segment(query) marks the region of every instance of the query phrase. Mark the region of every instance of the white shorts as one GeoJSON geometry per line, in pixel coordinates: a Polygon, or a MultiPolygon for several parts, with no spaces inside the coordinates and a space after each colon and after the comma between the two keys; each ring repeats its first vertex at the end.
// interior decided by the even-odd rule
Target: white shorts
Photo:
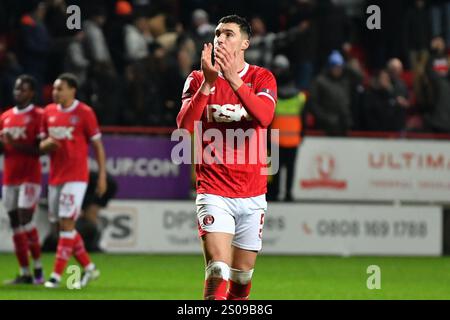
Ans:
{"type": "Polygon", "coordinates": [[[210,232],[220,232],[234,234],[232,245],[245,250],[258,251],[262,249],[262,233],[264,222],[264,217],[267,211],[267,204],[265,194],[259,196],[247,198],[231,198],[210,194],[198,194],[196,200],[199,237],[210,232]]]}
{"type": "Polygon", "coordinates": [[[58,221],[58,218],[69,218],[76,220],[79,216],[81,212],[82,204],[87,187],[87,183],[83,182],[68,182],[61,185],[53,185],[49,186],[48,200],[49,212],[49,218],[50,222],[54,222],[58,221]]]}
{"type": "Polygon", "coordinates": [[[34,210],[39,200],[41,192],[41,187],[39,184],[31,183],[24,183],[20,185],[5,185],[2,187],[3,203],[5,208],[7,212],[13,211],[19,209],[30,209],[34,210]]]}

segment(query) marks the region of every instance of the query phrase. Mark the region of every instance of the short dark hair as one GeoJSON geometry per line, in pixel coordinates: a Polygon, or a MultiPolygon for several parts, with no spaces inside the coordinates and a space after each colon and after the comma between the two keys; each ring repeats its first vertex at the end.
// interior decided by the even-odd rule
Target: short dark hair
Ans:
{"type": "Polygon", "coordinates": [[[23,74],[18,77],[17,80],[19,80],[23,83],[27,83],[32,91],[36,92],[36,88],[37,84],[35,78],[32,76],[27,74],[23,74]]]}
{"type": "Polygon", "coordinates": [[[57,79],[64,81],[68,84],[69,87],[74,88],[77,90],[78,88],[78,80],[76,76],[74,74],[70,73],[64,73],[60,75],[59,75],[57,79]]]}
{"type": "Polygon", "coordinates": [[[252,35],[251,25],[249,23],[245,18],[234,14],[235,15],[229,15],[221,18],[218,23],[233,23],[237,24],[240,28],[241,33],[243,33],[247,34],[248,38],[250,39],[252,35]]]}

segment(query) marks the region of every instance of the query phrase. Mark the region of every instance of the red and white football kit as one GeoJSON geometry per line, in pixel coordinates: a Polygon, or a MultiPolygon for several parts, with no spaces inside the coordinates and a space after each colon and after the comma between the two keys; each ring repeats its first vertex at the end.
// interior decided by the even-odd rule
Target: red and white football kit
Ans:
{"type": "MultiPolygon", "coordinates": [[[[5,208],[8,212],[13,211],[19,208],[24,209],[34,209],[39,199],[41,190],[41,166],[38,154],[32,155],[18,150],[7,143],[4,147],[4,165],[2,194],[5,208]]],[[[25,108],[21,110],[16,107],[9,109],[2,114],[0,120],[0,130],[2,135],[9,134],[15,142],[25,145],[35,147],[39,136],[40,126],[43,114],[43,110],[31,104],[25,108]]]]}
{"type": "MultiPolygon", "coordinates": [[[[260,143],[264,130],[272,121],[277,99],[277,90],[275,78],[269,70],[257,66],[245,64],[244,68],[239,74],[244,84],[235,92],[220,73],[209,95],[202,94],[199,90],[204,78],[202,72],[194,71],[187,77],[182,98],[183,104],[177,119],[179,127],[189,127],[192,119],[201,118],[201,134],[211,129],[221,133],[223,144],[222,150],[214,150],[216,156],[221,159],[220,163],[196,163],[197,180],[196,185],[198,195],[196,200],[199,231],[200,236],[208,232],[222,232],[234,234],[233,245],[242,249],[260,251],[262,244],[261,240],[264,217],[267,207],[265,196],[267,189],[267,176],[261,173],[266,166],[266,145],[260,143]],[[230,143],[227,139],[227,129],[240,130],[249,133],[243,143],[230,143]],[[258,152],[257,162],[252,162],[249,153],[258,152]],[[245,158],[245,163],[236,162],[237,157],[245,158]],[[234,162],[230,162],[228,154],[235,155],[234,162]],[[258,146],[257,151],[252,147],[258,146]]],[[[201,136],[201,151],[207,149],[211,142],[201,136]]]]}
{"type": "Polygon", "coordinates": [[[79,215],[81,211],[81,206],[87,186],[89,176],[88,169],[88,149],[90,141],[100,139],[101,135],[95,114],[89,106],[77,100],[75,100],[71,106],[65,109],[57,104],[49,104],[44,110],[44,114],[41,132],[44,137],[50,136],[57,141],[61,146],[50,154],[49,193],[49,206],[50,220],[55,222],[57,218],[69,218],[76,219],[79,215]]]}

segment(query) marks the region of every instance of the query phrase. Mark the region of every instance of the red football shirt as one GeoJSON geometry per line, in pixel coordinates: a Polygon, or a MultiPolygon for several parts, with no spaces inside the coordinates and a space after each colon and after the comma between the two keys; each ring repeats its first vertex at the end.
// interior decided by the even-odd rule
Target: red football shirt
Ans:
{"type": "Polygon", "coordinates": [[[50,161],[49,184],[54,185],[77,181],[88,182],[88,147],[91,140],[99,139],[101,135],[95,113],[89,106],[77,100],[68,108],[64,109],[59,104],[49,104],[44,110],[44,114],[41,131],[43,138],[49,136],[60,142],[60,147],[50,153],[50,161]]]}
{"type": "MultiPolygon", "coordinates": [[[[195,165],[197,180],[196,186],[198,193],[207,193],[236,198],[253,197],[267,192],[267,175],[261,174],[262,168],[266,167],[266,144],[260,144],[263,128],[256,120],[251,117],[227,81],[220,74],[211,90],[208,101],[201,118],[203,135],[208,129],[216,129],[221,132],[223,139],[223,150],[214,150],[214,155],[221,159],[220,163],[206,163],[202,154],[214,139],[201,139],[201,150],[194,151],[202,159],[202,163],[195,165]],[[244,143],[238,144],[237,140],[230,145],[227,140],[227,129],[241,129],[245,132],[250,132],[244,143]],[[250,154],[256,152],[265,156],[256,155],[256,161],[251,160],[250,154]],[[234,163],[230,163],[228,154],[234,154],[234,163]],[[237,163],[238,156],[245,159],[245,163],[237,163]],[[254,146],[258,146],[255,152],[254,146]]],[[[275,79],[271,72],[266,69],[257,66],[245,64],[244,68],[239,74],[245,85],[249,87],[257,96],[264,96],[275,108],[277,97],[277,88],[275,79]]],[[[203,82],[203,74],[199,71],[193,71],[186,80],[182,98],[183,102],[193,97],[203,82]]]]}
{"type": "MultiPolygon", "coordinates": [[[[2,134],[9,133],[14,141],[19,143],[31,146],[35,146],[38,140],[41,121],[42,119],[43,109],[30,105],[24,109],[20,110],[16,107],[10,109],[4,112],[0,118],[0,129],[2,134]]],[[[24,183],[35,183],[40,184],[41,180],[41,167],[39,159],[39,155],[33,155],[27,154],[16,149],[10,145],[4,145],[4,160],[3,185],[18,185],[24,183]]]]}

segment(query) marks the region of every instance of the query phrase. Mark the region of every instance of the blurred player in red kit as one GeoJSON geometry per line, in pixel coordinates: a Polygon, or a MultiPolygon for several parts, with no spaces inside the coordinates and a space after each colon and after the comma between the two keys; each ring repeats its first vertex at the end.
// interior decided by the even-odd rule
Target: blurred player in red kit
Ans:
{"type": "MultiPolygon", "coordinates": [[[[197,196],[196,200],[198,224],[205,258],[205,276],[204,299],[231,300],[244,300],[249,298],[252,276],[257,254],[262,248],[262,231],[267,205],[265,194],[267,190],[267,176],[260,173],[264,163],[229,163],[228,159],[222,163],[204,163],[196,164],[197,186],[197,196]]],[[[269,126],[273,118],[277,99],[277,88],[275,79],[271,72],[261,67],[247,64],[244,59],[244,52],[249,47],[251,32],[250,24],[243,18],[236,15],[221,18],[215,31],[214,46],[209,43],[204,45],[201,57],[201,71],[194,71],[187,77],[182,98],[182,106],[177,118],[177,127],[197,132],[196,122],[200,121],[202,128],[219,130],[225,138],[228,129],[253,131],[248,140],[240,144],[225,142],[223,149],[216,152],[230,152],[237,156],[250,153],[249,149],[251,139],[256,139],[257,133],[269,126]],[[215,59],[213,64],[212,59],[213,50],[215,59]]],[[[202,141],[202,148],[207,147],[209,141],[202,141]]],[[[262,151],[267,152],[265,143],[262,151]]]]}
{"type": "Polygon", "coordinates": [[[55,262],[53,271],[45,286],[49,288],[54,288],[59,286],[62,274],[72,254],[84,269],[80,284],[82,288],[90,281],[96,279],[99,275],[99,271],[91,261],[80,234],[75,230],[75,223],[81,212],[82,201],[86,191],[88,180],[88,147],[90,142],[94,149],[99,170],[96,193],[100,196],[106,192],[106,179],[105,154],[97,121],[94,111],[87,105],[75,99],[78,86],[76,76],[67,73],[59,76],[53,84],[53,97],[54,103],[48,105],[44,110],[41,132],[43,139],[40,144],[41,151],[50,154],[49,192],[48,196],[50,221],[54,222],[58,221],[60,230],[55,262]]]}
{"type": "Polygon", "coordinates": [[[4,206],[10,218],[10,223],[13,230],[13,240],[15,251],[20,267],[20,275],[13,280],[6,283],[10,284],[42,284],[44,280],[40,258],[41,254],[38,231],[32,221],[33,214],[38,203],[41,191],[41,165],[39,159],[39,133],[43,112],[41,108],[35,107],[32,103],[35,93],[36,83],[35,79],[27,75],[17,77],[13,91],[16,106],[4,112],[1,116],[0,121],[1,139],[4,155],[4,169],[2,194],[4,206]],[[29,250],[34,261],[34,274],[32,277],[29,267],[29,250]]]}

